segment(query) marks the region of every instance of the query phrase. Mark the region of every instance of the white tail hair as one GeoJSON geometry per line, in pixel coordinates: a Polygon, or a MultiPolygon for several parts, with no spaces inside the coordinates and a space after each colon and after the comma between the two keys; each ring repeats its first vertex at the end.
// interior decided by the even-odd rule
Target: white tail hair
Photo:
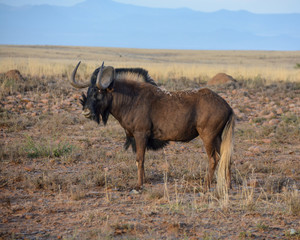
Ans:
{"type": "Polygon", "coordinates": [[[233,139],[234,131],[235,119],[235,115],[236,114],[232,113],[223,130],[222,135],[222,140],[220,150],[220,159],[217,174],[217,193],[221,196],[228,192],[228,188],[230,187],[230,178],[231,180],[230,174],[231,158],[233,151],[233,139]]]}

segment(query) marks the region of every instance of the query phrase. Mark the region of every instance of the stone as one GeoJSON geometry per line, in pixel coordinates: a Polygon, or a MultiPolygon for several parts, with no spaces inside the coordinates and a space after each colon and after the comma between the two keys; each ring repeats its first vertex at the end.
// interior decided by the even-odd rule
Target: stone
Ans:
{"type": "Polygon", "coordinates": [[[282,115],[284,113],[282,108],[278,108],[277,110],[276,108],[276,112],[278,115],[282,115]]]}
{"type": "Polygon", "coordinates": [[[296,235],[297,231],[294,229],[290,229],[289,232],[291,236],[296,235]]]}
{"type": "Polygon", "coordinates": [[[261,147],[257,146],[252,146],[248,148],[248,151],[251,153],[258,154],[263,152],[263,149],[261,147]]]}
{"type": "Polygon", "coordinates": [[[267,123],[272,126],[278,125],[277,124],[281,121],[279,119],[272,119],[267,123]]]}
{"type": "Polygon", "coordinates": [[[111,151],[107,151],[105,154],[105,156],[109,158],[113,157],[113,153],[111,151]]]}
{"type": "Polygon", "coordinates": [[[27,103],[31,102],[31,100],[27,98],[22,98],[21,101],[23,103],[27,103]]]}
{"type": "Polygon", "coordinates": [[[129,193],[131,194],[135,194],[133,195],[140,194],[140,192],[134,189],[129,193]]]}
{"type": "Polygon", "coordinates": [[[268,113],[270,114],[263,116],[267,119],[270,119],[276,116],[275,115],[273,112],[268,113]]]}
{"type": "Polygon", "coordinates": [[[264,143],[269,144],[273,141],[270,139],[262,139],[263,144],[264,143]]]}
{"type": "Polygon", "coordinates": [[[51,96],[50,93],[46,93],[41,95],[45,98],[49,98],[51,96]]]}
{"type": "Polygon", "coordinates": [[[47,104],[49,103],[49,100],[47,99],[46,99],[39,100],[42,102],[40,103],[47,104]]]}
{"type": "Polygon", "coordinates": [[[25,109],[32,109],[34,105],[32,102],[28,102],[25,107],[27,108],[25,109]]]}

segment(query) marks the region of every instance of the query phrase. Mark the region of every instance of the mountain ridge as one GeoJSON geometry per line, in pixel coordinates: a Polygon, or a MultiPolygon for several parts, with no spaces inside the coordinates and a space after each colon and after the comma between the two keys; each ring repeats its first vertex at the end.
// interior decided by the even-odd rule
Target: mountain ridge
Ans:
{"type": "Polygon", "coordinates": [[[20,7],[12,7],[0,3],[0,29],[3,34],[0,40],[0,44],[61,45],[144,48],[189,49],[243,50],[300,50],[300,25],[300,14],[257,14],[242,10],[238,11],[221,10],[209,13],[192,10],[185,8],[170,9],[160,8],[151,8],[119,3],[109,0],[88,0],[69,7],[62,6],[40,5],[28,5],[20,7]]]}

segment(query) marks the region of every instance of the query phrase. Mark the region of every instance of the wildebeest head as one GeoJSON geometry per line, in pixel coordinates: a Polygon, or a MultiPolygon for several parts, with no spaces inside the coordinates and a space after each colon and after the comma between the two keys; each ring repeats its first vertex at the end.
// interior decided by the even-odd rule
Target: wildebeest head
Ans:
{"type": "Polygon", "coordinates": [[[109,66],[107,67],[104,66],[104,61],[101,67],[96,69],[92,75],[90,79],[89,83],[80,84],[76,82],[75,77],[78,68],[80,64],[80,61],[75,68],[73,72],[71,77],[72,81],[71,83],[73,87],[80,88],[84,88],[88,87],[88,90],[86,96],[83,92],[81,102],[83,109],[82,114],[87,118],[94,120],[98,123],[100,123],[100,116],[101,116],[103,123],[106,124],[109,115],[112,99],[112,95],[111,93],[113,90],[115,72],[114,68],[109,66]]]}

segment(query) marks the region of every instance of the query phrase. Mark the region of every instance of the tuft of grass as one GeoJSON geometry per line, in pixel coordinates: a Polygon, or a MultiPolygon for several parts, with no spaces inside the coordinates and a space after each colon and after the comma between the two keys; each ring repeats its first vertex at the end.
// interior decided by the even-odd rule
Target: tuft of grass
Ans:
{"type": "Polygon", "coordinates": [[[151,190],[148,194],[149,199],[154,200],[162,199],[164,196],[164,192],[162,188],[157,188],[159,189],[151,189],[151,190]]]}
{"type": "Polygon", "coordinates": [[[71,183],[71,182],[69,178],[58,173],[46,172],[46,171],[41,174],[39,174],[35,176],[28,176],[26,181],[29,186],[27,187],[32,187],[37,190],[47,190],[53,192],[59,192],[59,193],[63,190],[69,189],[68,188],[71,183]]]}
{"type": "Polygon", "coordinates": [[[239,235],[239,239],[251,239],[253,236],[251,232],[247,231],[248,232],[242,231],[244,232],[240,232],[239,235]]]}
{"type": "Polygon", "coordinates": [[[286,115],[282,115],[281,119],[284,123],[289,124],[295,125],[299,126],[300,122],[300,120],[299,116],[295,115],[297,114],[290,114],[292,113],[286,115]]]}
{"type": "Polygon", "coordinates": [[[261,74],[257,74],[259,75],[254,76],[251,78],[242,78],[240,81],[242,86],[246,88],[255,89],[264,88],[266,85],[267,81],[261,74]]]}
{"type": "Polygon", "coordinates": [[[289,213],[296,216],[299,216],[300,212],[300,197],[299,192],[296,188],[292,191],[286,192],[285,195],[285,202],[287,206],[289,213]]]}
{"type": "Polygon", "coordinates": [[[261,231],[267,231],[269,228],[269,226],[262,222],[260,222],[255,226],[261,231]]]}
{"type": "Polygon", "coordinates": [[[71,199],[77,201],[83,199],[85,196],[85,191],[79,187],[77,186],[73,186],[70,191],[70,195],[71,199]]]}
{"type": "Polygon", "coordinates": [[[24,145],[24,150],[27,155],[27,157],[31,158],[48,157],[55,157],[59,158],[66,155],[71,154],[74,149],[74,146],[70,144],[65,142],[61,142],[57,144],[51,144],[43,142],[43,141],[39,143],[35,141],[30,137],[27,137],[27,138],[24,145]]]}
{"type": "Polygon", "coordinates": [[[300,122],[300,118],[297,116],[293,114],[288,114],[290,115],[286,115],[282,116],[282,123],[277,126],[276,125],[275,134],[275,138],[277,142],[281,143],[288,142],[286,143],[293,141],[293,139],[296,139],[300,137],[300,127],[299,129],[300,122]]]}

